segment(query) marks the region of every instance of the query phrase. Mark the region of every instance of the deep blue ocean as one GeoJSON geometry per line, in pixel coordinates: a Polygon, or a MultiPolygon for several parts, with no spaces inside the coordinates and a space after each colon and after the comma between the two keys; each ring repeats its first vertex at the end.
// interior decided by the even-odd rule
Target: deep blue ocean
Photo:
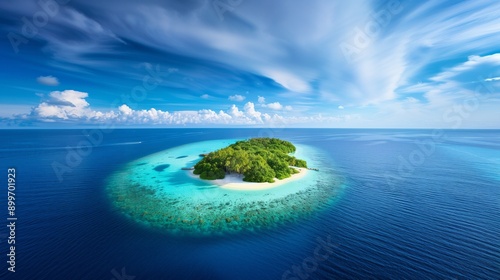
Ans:
{"type": "Polygon", "coordinates": [[[82,142],[95,135],[93,129],[49,130],[0,130],[0,194],[1,221],[0,240],[1,263],[0,279],[114,279],[118,280],[165,279],[436,279],[500,279],[500,130],[447,130],[277,129],[118,129],[104,132],[102,140],[80,152],[80,159],[71,157],[82,142]],[[344,184],[331,205],[302,221],[266,231],[210,238],[175,237],[140,225],[116,211],[105,191],[106,178],[126,163],[157,152],[184,144],[210,140],[258,137],[276,137],[321,149],[331,161],[331,168],[344,184]],[[7,271],[7,168],[16,168],[16,273],[7,271]],[[55,173],[58,163],[72,167],[55,173]],[[317,249],[329,244],[319,258],[317,249]]]}

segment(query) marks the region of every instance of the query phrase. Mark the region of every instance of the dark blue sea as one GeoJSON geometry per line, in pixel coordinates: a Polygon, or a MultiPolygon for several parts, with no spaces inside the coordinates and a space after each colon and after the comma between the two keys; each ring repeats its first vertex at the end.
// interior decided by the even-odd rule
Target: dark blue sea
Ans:
{"type": "Polygon", "coordinates": [[[0,279],[112,279],[121,280],[162,279],[389,279],[500,279],[500,130],[417,130],[299,129],[236,129],[119,129],[103,131],[88,129],[56,130],[0,130],[0,207],[2,215],[0,222],[0,279]],[[184,144],[217,139],[236,139],[263,136],[276,137],[321,149],[331,162],[330,170],[343,181],[343,186],[330,205],[300,222],[292,223],[264,231],[206,238],[172,236],[136,223],[114,208],[105,190],[106,178],[126,163],[157,152],[184,144]],[[15,273],[8,271],[7,188],[7,168],[16,168],[16,228],[15,273]]]}

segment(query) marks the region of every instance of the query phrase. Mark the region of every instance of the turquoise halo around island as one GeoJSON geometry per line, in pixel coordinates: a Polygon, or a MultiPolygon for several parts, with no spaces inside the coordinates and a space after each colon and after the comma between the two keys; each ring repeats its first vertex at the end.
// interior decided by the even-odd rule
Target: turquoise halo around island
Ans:
{"type": "Polygon", "coordinates": [[[311,146],[294,144],[298,150],[292,155],[298,158],[306,160],[309,167],[317,168],[319,171],[308,170],[300,179],[288,181],[278,186],[261,190],[239,190],[224,188],[208,180],[202,180],[192,175],[192,171],[181,169],[193,166],[202,159],[201,155],[223,148],[239,140],[233,139],[198,142],[169,149],[132,161],[110,176],[107,183],[107,191],[114,206],[121,212],[135,221],[173,234],[199,236],[220,235],[245,231],[256,231],[300,220],[328,205],[341,186],[340,180],[335,176],[326,159],[319,150],[311,146]]]}

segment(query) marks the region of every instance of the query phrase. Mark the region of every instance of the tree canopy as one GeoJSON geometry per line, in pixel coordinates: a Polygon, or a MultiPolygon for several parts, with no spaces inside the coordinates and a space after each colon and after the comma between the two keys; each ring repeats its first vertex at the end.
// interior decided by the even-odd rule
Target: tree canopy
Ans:
{"type": "Polygon", "coordinates": [[[194,174],[200,175],[200,178],[211,180],[224,178],[226,174],[236,173],[244,175],[243,181],[254,182],[274,182],[274,178],[282,179],[287,178],[298,171],[290,166],[307,168],[306,161],[293,157],[289,154],[295,152],[296,147],[290,142],[275,138],[253,138],[251,139],[237,142],[225,148],[212,152],[207,155],[194,166],[194,174]]]}

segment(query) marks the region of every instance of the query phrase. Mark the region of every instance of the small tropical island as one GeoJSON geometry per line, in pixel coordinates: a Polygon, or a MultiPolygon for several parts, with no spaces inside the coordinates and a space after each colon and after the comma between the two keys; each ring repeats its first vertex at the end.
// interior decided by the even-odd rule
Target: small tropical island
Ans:
{"type": "Polygon", "coordinates": [[[247,140],[223,139],[195,142],[168,149],[131,161],[109,176],[106,189],[114,205],[123,214],[142,225],[162,230],[174,235],[186,235],[198,237],[217,236],[245,231],[254,232],[302,220],[330,203],[341,185],[341,181],[331,172],[313,172],[308,170],[319,170],[310,167],[325,168],[326,159],[323,151],[312,146],[300,144],[295,145],[279,139],[267,138],[256,138],[247,140]]]}
{"type": "Polygon", "coordinates": [[[296,152],[296,147],[290,142],[275,138],[253,138],[248,140],[239,141],[226,147],[205,155],[194,167],[193,174],[199,175],[201,179],[210,180],[217,180],[224,179],[227,175],[232,176],[236,175],[243,176],[242,180],[246,182],[263,183],[275,183],[275,179],[283,180],[301,172],[302,169],[307,169],[307,161],[296,158],[290,154],[296,152]]]}

